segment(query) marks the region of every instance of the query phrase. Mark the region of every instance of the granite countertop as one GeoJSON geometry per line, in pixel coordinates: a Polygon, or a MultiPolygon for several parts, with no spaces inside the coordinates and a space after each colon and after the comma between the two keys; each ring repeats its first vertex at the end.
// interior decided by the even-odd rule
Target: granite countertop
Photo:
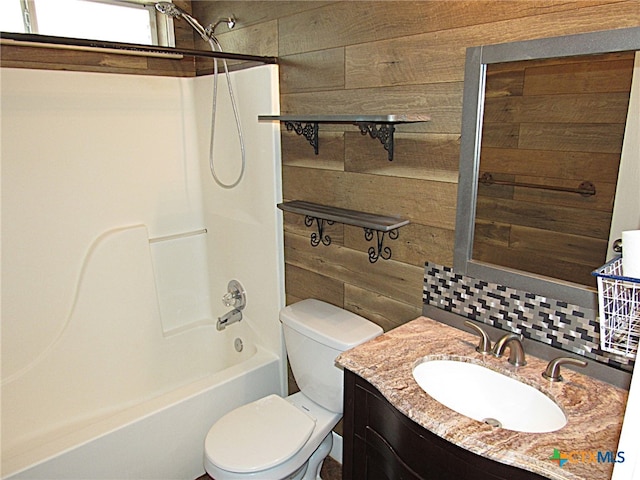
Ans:
{"type": "Polygon", "coordinates": [[[541,375],[547,365],[546,361],[527,355],[527,366],[512,367],[505,357],[499,359],[489,355],[484,356],[474,351],[480,337],[424,317],[420,317],[342,354],[337,358],[337,363],[366,380],[379,390],[383,396],[401,412],[420,425],[450,442],[484,457],[531,471],[552,479],[569,479],[607,480],[611,478],[614,463],[597,461],[597,452],[612,452],[615,459],[628,392],[593,378],[562,368],[563,382],[553,383],[544,379],[541,375]],[[419,387],[412,375],[412,368],[415,362],[426,356],[456,359],[480,364],[537,388],[554,400],[563,410],[567,418],[567,425],[558,431],[547,433],[525,433],[496,428],[457,413],[434,400],[419,387]],[[551,460],[554,450],[570,456],[561,468],[559,462],[551,460]]]}

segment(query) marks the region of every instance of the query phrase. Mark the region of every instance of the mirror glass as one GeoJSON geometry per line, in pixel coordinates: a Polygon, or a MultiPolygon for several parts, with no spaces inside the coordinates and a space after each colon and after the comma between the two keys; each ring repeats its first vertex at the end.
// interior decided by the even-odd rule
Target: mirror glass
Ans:
{"type": "Polygon", "coordinates": [[[522,61],[488,65],[486,75],[475,227],[472,258],[485,262],[527,271],[594,287],[597,283],[591,272],[605,263],[614,200],[627,114],[635,54],[631,51],[622,53],[522,61]]]}
{"type": "Polygon", "coordinates": [[[462,273],[590,308],[596,308],[595,279],[590,273],[609,259],[610,229],[627,116],[636,50],[640,50],[640,27],[522,42],[469,48],[467,52],[454,268],[462,273]]]}

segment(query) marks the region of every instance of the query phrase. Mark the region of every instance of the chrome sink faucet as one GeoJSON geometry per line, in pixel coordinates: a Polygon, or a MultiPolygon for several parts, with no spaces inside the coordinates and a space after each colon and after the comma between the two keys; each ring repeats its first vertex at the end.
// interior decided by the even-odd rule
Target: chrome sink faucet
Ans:
{"type": "Polygon", "coordinates": [[[502,336],[493,346],[492,353],[495,357],[500,358],[504,355],[504,350],[508,347],[510,351],[508,361],[509,363],[515,366],[522,366],[526,365],[525,354],[521,339],[521,336],[513,333],[509,333],[502,336]]]}
{"type": "Polygon", "coordinates": [[[508,347],[510,352],[508,362],[515,366],[523,366],[527,364],[525,354],[520,335],[512,333],[505,334],[497,341],[492,348],[491,341],[487,333],[481,327],[470,321],[465,321],[464,324],[472,329],[481,337],[478,345],[475,350],[484,355],[490,353],[500,359],[504,354],[504,350],[508,347]]]}

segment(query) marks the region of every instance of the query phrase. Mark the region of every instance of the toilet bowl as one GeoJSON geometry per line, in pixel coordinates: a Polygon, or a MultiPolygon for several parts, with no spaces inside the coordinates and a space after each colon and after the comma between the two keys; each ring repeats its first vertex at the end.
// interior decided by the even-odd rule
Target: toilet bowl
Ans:
{"type": "Polygon", "coordinates": [[[254,478],[264,480],[297,479],[316,479],[323,460],[332,448],[332,430],[341,418],[341,414],[329,411],[321,407],[299,392],[286,398],[272,395],[243,406],[222,417],[210,430],[205,441],[205,469],[209,475],[218,480],[254,478]],[[316,455],[316,459],[311,459],[312,455],[322,447],[323,456],[316,455]]]}
{"type": "Polygon", "coordinates": [[[343,372],[335,364],[335,359],[339,353],[380,335],[383,331],[380,327],[359,316],[318,300],[308,299],[283,308],[280,315],[285,335],[285,342],[292,371],[301,391],[285,398],[275,395],[270,395],[240,407],[226,414],[212,426],[205,439],[204,465],[206,472],[216,480],[247,479],[276,480],[317,480],[324,460],[332,448],[332,430],[342,416],[342,388],[343,372]]]}

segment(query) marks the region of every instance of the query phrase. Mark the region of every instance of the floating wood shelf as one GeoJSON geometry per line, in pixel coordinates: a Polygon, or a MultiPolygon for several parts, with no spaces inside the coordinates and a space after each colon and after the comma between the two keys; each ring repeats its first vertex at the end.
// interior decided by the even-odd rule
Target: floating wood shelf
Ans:
{"type": "Polygon", "coordinates": [[[311,234],[311,245],[315,247],[321,243],[327,246],[331,244],[331,238],[324,234],[325,221],[329,226],[335,222],[362,227],[367,241],[371,241],[376,232],[377,247],[370,247],[368,251],[370,263],[374,263],[380,258],[391,259],[391,249],[387,246],[383,246],[385,234],[388,234],[390,239],[397,239],[399,235],[398,228],[407,225],[410,221],[394,216],[386,216],[329,206],[303,201],[291,201],[278,204],[278,208],[284,211],[305,215],[305,225],[309,227],[316,223],[317,231],[311,234]]]}
{"type": "Polygon", "coordinates": [[[405,123],[428,122],[431,118],[427,115],[282,115],[278,116],[268,115],[260,115],[258,120],[276,120],[285,123],[287,130],[293,130],[299,135],[303,135],[314,149],[316,156],[319,151],[318,132],[320,123],[341,124],[339,123],[353,124],[359,127],[363,135],[369,134],[371,138],[378,138],[387,152],[389,161],[393,160],[394,134],[396,124],[405,123]]]}

